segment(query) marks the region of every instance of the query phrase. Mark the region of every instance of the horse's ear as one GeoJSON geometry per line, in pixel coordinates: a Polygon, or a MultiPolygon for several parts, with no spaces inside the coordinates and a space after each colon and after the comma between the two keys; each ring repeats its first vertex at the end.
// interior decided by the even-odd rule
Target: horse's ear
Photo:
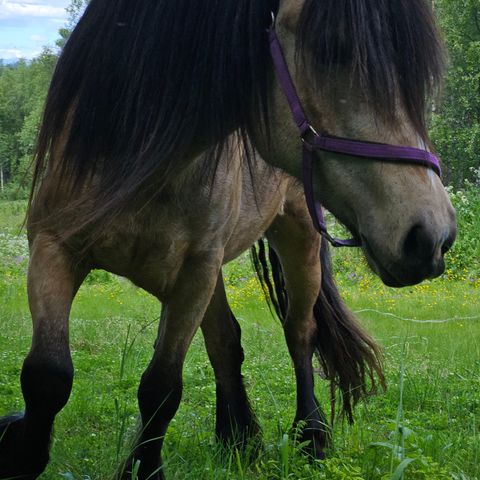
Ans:
{"type": "Polygon", "coordinates": [[[277,23],[292,32],[296,32],[297,27],[299,20],[305,1],[306,0],[280,0],[278,13],[276,21],[277,23]]]}

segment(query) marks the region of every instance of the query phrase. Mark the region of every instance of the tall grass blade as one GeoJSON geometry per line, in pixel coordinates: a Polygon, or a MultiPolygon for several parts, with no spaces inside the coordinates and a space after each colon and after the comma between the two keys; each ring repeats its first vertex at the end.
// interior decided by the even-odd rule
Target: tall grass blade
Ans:
{"type": "Polygon", "coordinates": [[[393,474],[390,478],[390,480],[399,480],[403,479],[403,476],[406,469],[412,462],[416,460],[417,459],[410,458],[406,458],[400,463],[393,474]]]}

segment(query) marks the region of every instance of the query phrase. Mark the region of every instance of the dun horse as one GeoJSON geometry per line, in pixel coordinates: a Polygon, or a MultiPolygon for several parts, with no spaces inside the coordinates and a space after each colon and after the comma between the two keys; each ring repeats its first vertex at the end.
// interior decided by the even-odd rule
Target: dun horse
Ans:
{"type": "MultiPolygon", "coordinates": [[[[193,335],[201,326],[217,381],[217,434],[221,439],[248,438],[259,431],[242,383],[240,330],[227,304],[220,267],[253,244],[266,230],[271,246],[285,333],[297,380],[297,422],[304,421],[303,435],[316,459],[323,456],[326,438],[322,416],[313,393],[312,356],[317,351],[329,379],[341,387],[345,412],[351,417],[351,405],[368,390],[369,378],[381,373],[375,343],[359,328],[342,304],[333,285],[324,247],[319,261],[320,237],[313,225],[328,239],[317,204],[318,199],[352,231],[352,244],[361,245],[371,266],[389,286],[410,285],[443,272],[443,256],[455,237],[454,212],[438,176],[438,161],[426,149],[425,106],[442,73],[442,51],[427,0],[384,2],[373,0],[137,0],[92,0],[61,55],[49,92],[36,155],[36,166],[28,219],[30,254],[28,290],[33,323],[33,342],[20,374],[26,413],[3,419],[0,446],[0,477],[37,478],[48,464],[48,450],[54,417],[68,401],[73,379],[68,322],[71,302],[90,269],[102,268],[126,277],[158,298],[163,306],[153,359],[142,377],[138,393],[142,424],[141,435],[122,476],[128,479],[133,465],[139,466],[138,479],[163,478],[160,453],[165,433],[182,396],[182,365],[193,335]],[[298,182],[303,180],[306,198],[298,182]]],[[[267,265],[261,254],[258,267],[267,265]]]]}

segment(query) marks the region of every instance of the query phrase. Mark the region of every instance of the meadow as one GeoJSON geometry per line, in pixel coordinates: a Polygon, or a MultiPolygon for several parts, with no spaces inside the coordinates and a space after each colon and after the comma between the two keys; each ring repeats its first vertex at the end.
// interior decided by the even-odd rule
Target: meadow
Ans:
{"type": "MultiPolygon", "coordinates": [[[[352,252],[336,252],[335,264],[340,289],[349,306],[383,347],[388,389],[358,405],[353,427],[338,417],[334,426],[334,440],[325,462],[308,462],[301,453],[291,426],[295,404],[294,374],[278,320],[272,317],[251,271],[248,257],[243,257],[225,269],[230,303],[242,326],[245,355],[244,374],[251,400],[263,429],[263,447],[255,458],[218,448],[214,440],[215,392],[213,374],[199,333],[188,355],[184,373],[184,392],[182,404],[168,431],[164,451],[165,469],[169,479],[240,479],[418,480],[480,480],[480,281],[478,267],[478,242],[470,245],[453,251],[445,275],[440,279],[402,290],[388,289],[367,270],[361,257],[352,252]]],[[[76,371],[74,388],[69,403],[57,418],[50,465],[40,479],[103,480],[111,478],[116,466],[128,451],[137,416],[136,390],[140,376],[151,355],[160,309],[157,301],[125,280],[102,272],[93,272],[79,291],[71,316],[71,348],[76,371]]],[[[28,262],[25,233],[18,234],[26,202],[2,201],[0,209],[0,415],[22,409],[23,403],[19,385],[20,367],[29,347],[31,326],[26,297],[25,274],[28,262]]],[[[319,377],[316,388],[325,410],[329,411],[327,385],[319,377]]],[[[461,220],[478,224],[478,216],[461,220]]],[[[465,228],[465,236],[471,235],[471,228],[465,228]]]]}

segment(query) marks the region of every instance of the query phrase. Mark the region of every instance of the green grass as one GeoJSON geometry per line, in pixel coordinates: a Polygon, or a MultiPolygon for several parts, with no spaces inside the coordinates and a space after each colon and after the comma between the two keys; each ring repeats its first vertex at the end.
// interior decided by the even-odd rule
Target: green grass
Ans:
{"type": "MultiPolygon", "coordinates": [[[[440,479],[471,480],[480,478],[480,442],[479,429],[480,407],[480,298],[478,281],[451,281],[444,279],[401,291],[388,289],[368,273],[339,276],[340,287],[350,307],[359,313],[362,322],[384,347],[388,389],[356,407],[356,425],[350,426],[340,420],[335,424],[334,443],[326,462],[311,464],[300,454],[290,429],[295,403],[294,374],[279,324],[270,315],[242,261],[228,268],[230,300],[242,326],[246,358],[244,372],[250,397],[263,429],[263,449],[257,458],[250,461],[234,452],[225,454],[218,449],[213,438],[215,404],[214,380],[200,334],[196,337],[187,358],[184,375],[184,394],[181,406],[168,432],[165,447],[165,468],[169,479],[288,479],[377,480],[401,478],[402,466],[405,479],[440,479]],[[434,321],[452,319],[442,323],[417,323],[411,320],[434,321]]],[[[76,369],[75,382],[70,401],[57,418],[51,462],[41,479],[108,479],[129,447],[128,438],[137,422],[136,391],[139,378],[151,355],[160,308],[158,302],[124,280],[97,273],[79,291],[71,316],[72,353],[76,369]]],[[[0,303],[0,414],[23,409],[18,376],[22,361],[29,347],[31,327],[25,292],[26,239],[14,237],[25,203],[0,204],[0,303]]],[[[328,388],[319,379],[316,387],[323,404],[327,408],[328,388]]]]}

